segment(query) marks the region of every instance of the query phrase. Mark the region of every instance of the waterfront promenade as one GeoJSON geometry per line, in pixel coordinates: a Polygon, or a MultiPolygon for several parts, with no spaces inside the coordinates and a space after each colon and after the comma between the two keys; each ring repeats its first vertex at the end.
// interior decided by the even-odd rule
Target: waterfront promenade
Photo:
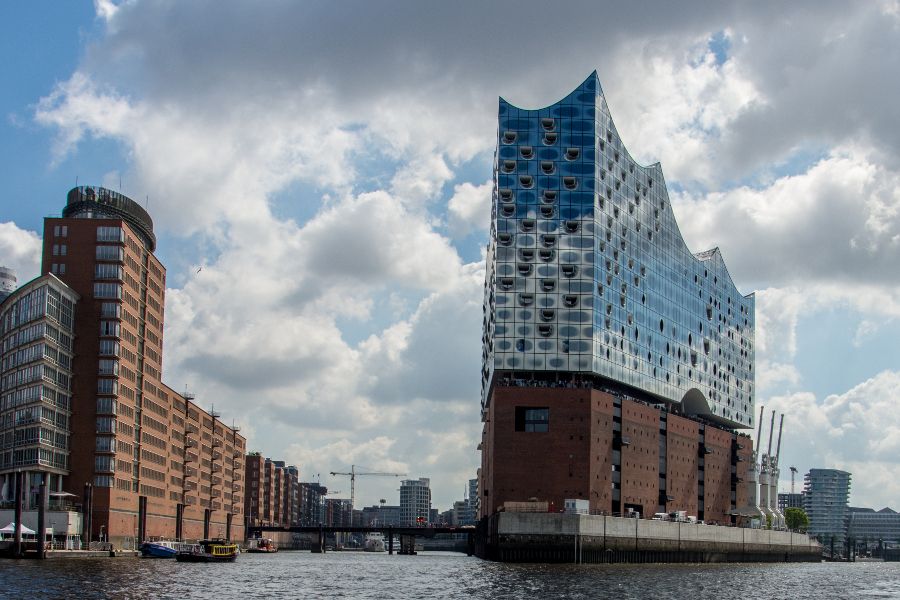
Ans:
{"type": "Polygon", "coordinates": [[[597,515],[503,512],[490,516],[484,536],[478,540],[477,555],[500,561],[530,562],[792,562],[821,560],[822,547],[806,535],[792,532],[685,523],[597,515]]]}

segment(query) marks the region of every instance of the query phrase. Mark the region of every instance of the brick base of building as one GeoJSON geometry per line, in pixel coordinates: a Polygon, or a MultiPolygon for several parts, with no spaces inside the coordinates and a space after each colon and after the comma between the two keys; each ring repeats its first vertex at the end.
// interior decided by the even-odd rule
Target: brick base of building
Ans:
{"type": "Polygon", "coordinates": [[[709,523],[733,523],[735,508],[747,505],[747,485],[742,482],[751,460],[752,442],[749,436],[668,411],[663,404],[653,404],[589,387],[551,387],[495,386],[486,408],[482,444],[481,497],[482,516],[496,513],[506,502],[547,501],[549,511],[562,511],[566,499],[588,500],[591,513],[622,514],[634,511],[647,518],[658,512],[683,511],[709,523]],[[549,409],[546,431],[522,431],[522,411],[537,408],[549,409]]]}

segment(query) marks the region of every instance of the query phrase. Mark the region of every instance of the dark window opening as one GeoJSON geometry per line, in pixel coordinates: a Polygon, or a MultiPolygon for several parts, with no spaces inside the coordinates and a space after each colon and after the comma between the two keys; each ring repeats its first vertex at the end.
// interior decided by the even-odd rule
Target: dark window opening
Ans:
{"type": "Polygon", "coordinates": [[[549,407],[524,407],[520,406],[515,408],[515,430],[526,432],[549,432],[549,407]]]}

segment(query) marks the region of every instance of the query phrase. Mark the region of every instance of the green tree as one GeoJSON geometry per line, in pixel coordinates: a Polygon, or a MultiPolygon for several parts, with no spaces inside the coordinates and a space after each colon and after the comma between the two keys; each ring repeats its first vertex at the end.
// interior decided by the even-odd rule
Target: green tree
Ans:
{"type": "Polygon", "coordinates": [[[807,513],[802,508],[792,507],[785,510],[785,522],[787,527],[791,530],[806,531],[809,525],[809,519],[807,513]]]}

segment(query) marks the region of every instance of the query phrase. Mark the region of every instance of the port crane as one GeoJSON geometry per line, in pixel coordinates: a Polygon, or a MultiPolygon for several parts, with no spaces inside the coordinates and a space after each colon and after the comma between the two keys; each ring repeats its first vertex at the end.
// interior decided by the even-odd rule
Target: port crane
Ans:
{"type": "Polygon", "coordinates": [[[406,473],[375,472],[373,471],[357,471],[355,465],[351,465],[351,469],[350,472],[330,472],[331,475],[350,476],[351,492],[351,512],[355,506],[355,485],[356,477],[367,476],[382,476],[399,477],[406,476],[406,473]]]}

